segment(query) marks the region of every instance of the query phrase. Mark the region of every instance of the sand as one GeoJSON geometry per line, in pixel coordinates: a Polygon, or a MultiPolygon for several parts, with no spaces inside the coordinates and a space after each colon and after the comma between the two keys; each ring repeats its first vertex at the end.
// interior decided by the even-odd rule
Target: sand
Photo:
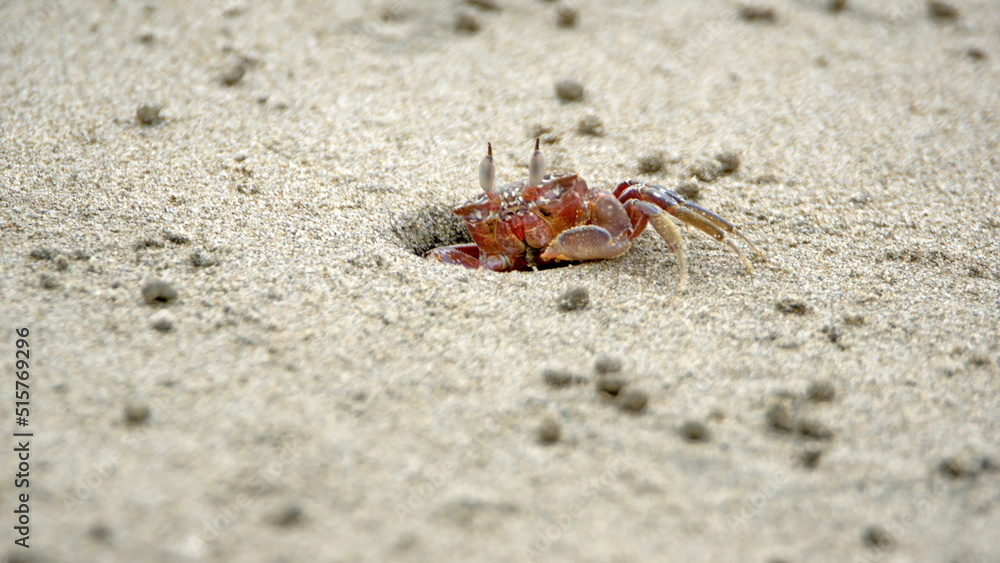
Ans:
{"type": "Polygon", "coordinates": [[[838,13],[819,0],[770,0],[753,14],[728,1],[611,3],[577,0],[575,26],[557,25],[557,4],[528,0],[494,0],[501,10],[448,2],[131,2],[38,0],[0,3],[0,351],[4,367],[3,549],[10,561],[1000,561],[1000,9],[990,0],[953,0],[957,18],[931,17],[924,2],[851,1],[838,13]],[[620,258],[536,272],[491,273],[422,260],[416,252],[462,237],[445,210],[477,194],[477,163],[492,141],[501,183],[524,178],[535,134],[554,169],[574,170],[601,189],[631,177],[682,189],[737,225],[767,253],[750,277],[728,248],[693,232],[685,234],[690,262],[688,289],[676,295],[677,263],[664,242],[649,231],[620,258]],[[15,426],[12,366],[20,327],[30,331],[30,415],[27,427],[15,426]],[[30,488],[15,488],[15,431],[30,431],[30,488]],[[30,550],[15,545],[15,496],[30,492],[30,550]],[[559,296],[575,287],[587,291],[586,307],[563,311],[559,296]],[[580,83],[582,99],[561,101],[554,86],[562,79],[580,83]],[[719,154],[739,155],[736,170],[722,171],[719,154]]]}

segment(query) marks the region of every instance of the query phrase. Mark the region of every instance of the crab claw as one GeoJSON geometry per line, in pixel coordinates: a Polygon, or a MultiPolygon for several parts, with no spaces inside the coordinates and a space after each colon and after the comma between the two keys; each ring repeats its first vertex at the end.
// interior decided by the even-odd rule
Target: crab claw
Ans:
{"type": "Polygon", "coordinates": [[[542,260],[577,261],[592,260],[613,258],[622,254],[630,248],[631,221],[625,209],[613,195],[606,192],[595,197],[590,204],[592,224],[577,226],[564,231],[552,240],[541,255],[542,260]]]}

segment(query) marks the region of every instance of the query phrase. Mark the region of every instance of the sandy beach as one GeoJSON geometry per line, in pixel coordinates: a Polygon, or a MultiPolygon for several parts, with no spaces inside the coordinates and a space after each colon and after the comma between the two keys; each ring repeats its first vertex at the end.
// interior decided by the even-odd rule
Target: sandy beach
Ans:
{"type": "Polygon", "coordinates": [[[208,1],[14,0],[0,3],[0,329],[3,530],[5,561],[503,561],[1000,562],[1000,6],[993,0],[912,1],[814,0],[632,2],[505,0],[208,1]],[[477,166],[492,142],[499,184],[525,179],[536,136],[553,170],[577,172],[593,187],[610,190],[627,178],[663,185],[730,220],[765,253],[750,276],[731,249],[694,230],[682,230],[690,263],[686,290],[677,293],[677,258],[651,228],[622,257],[533,272],[489,273],[423,259],[427,249],[469,240],[450,208],[480,194],[477,166]]]}

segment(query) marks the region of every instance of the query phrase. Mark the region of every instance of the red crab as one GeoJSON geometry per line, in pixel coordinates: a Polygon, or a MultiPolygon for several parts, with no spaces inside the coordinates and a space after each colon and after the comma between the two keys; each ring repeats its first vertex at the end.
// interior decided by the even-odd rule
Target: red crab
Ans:
{"type": "Polygon", "coordinates": [[[545,161],[536,138],[534,151],[530,159],[528,179],[496,188],[491,144],[480,166],[479,179],[484,193],[453,209],[454,213],[463,219],[474,243],[440,247],[430,250],[425,256],[446,263],[497,271],[530,270],[553,266],[559,263],[613,258],[627,251],[634,240],[650,223],[675,254],[680,271],[678,291],[684,290],[687,273],[687,265],[682,236],[669,215],[731,247],[752,275],[753,270],[749,261],[726,236],[733,235],[743,240],[758,258],[762,252],[729,222],[706,208],[687,202],[676,193],[662,186],[631,180],[620,183],[613,192],[589,188],[583,178],[574,173],[545,174],[545,161]]]}

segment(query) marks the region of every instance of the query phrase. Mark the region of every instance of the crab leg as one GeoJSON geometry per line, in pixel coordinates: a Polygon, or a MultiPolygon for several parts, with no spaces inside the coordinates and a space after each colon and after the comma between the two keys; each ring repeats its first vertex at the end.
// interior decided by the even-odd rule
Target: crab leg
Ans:
{"type": "Polygon", "coordinates": [[[477,269],[481,267],[481,263],[479,259],[479,250],[476,244],[461,244],[434,248],[424,254],[424,258],[433,258],[447,264],[460,265],[470,269],[477,269]]]}
{"type": "Polygon", "coordinates": [[[620,200],[627,202],[636,199],[654,204],[684,223],[705,233],[730,247],[737,255],[748,271],[753,274],[753,267],[740,249],[727,238],[728,233],[744,241],[751,249],[756,257],[762,258],[764,254],[731,223],[720,216],[699,205],[687,202],[677,194],[663,186],[630,180],[619,185],[615,191],[620,200]]]}
{"type": "Polygon", "coordinates": [[[630,199],[625,204],[625,208],[632,220],[633,226],[631,236],[634,237],[641,233],[647,221],[661,237],[676,256],[679,270],[679,279],[676,293],[680,293],[685,289],[688,268],[683,239],[678,228],[659,207],[649,202],[638,199],[630,199]]]}
{"type": "Polygon", "coordinates": [[[424,258],[432,258],[447,264],[460,265],[470,269],[482,269],[500,272],[514,270],[524,270],[530,268],[523,256],[512,257],[501,254],[485,255],[475,243],[439,247],[432,249],[424,254],[424,258]]]}
{"type": "Polygon", "coordinates": [[[736,236],[749,246],[756,258],[763,258],[764,254],[756,245],[740,232],[733,224],[711,211],[697,204],[689,202],[685,202],[685,206],[702,214],[717,227],[729,234],[736,236]]]}
{"type": "Polygon", "coordinates": [[[748,271],[753,275],[753,268],[749,261],[744,255],[741,250],[726,238],[726,231],[709,218],[688,206],[683,206],[667,211],[685,223],[694,227],[702,231],[730,247],[737,255],[748,271]]]}

